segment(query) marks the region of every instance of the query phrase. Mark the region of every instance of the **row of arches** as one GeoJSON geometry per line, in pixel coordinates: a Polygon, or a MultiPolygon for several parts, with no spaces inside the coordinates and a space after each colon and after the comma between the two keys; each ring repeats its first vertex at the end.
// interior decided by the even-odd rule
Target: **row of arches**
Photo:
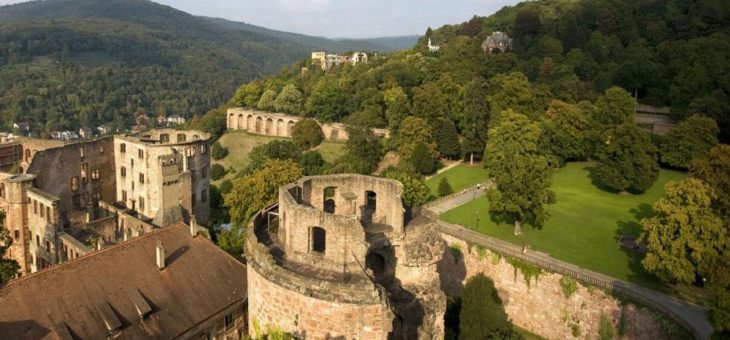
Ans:
{"type": "Polygon", "coordinates": [[[237,114],[229,112],[227,125],[230,130],[243,130],[253,133],[271,136],[287,137],[291,137],[291,132],[292,128],[296,122],[294,119],[261,116],[250,113],[246,114],[241,113],[237,114]]]}

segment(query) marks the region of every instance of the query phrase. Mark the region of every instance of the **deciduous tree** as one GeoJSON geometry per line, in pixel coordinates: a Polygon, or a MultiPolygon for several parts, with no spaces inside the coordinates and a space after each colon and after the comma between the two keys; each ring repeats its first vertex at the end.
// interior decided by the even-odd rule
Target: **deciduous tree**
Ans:
{"type": "Polygon", "coordinates": [[[291,134],[294,145],[301,151],[308,150],[317,146],[324,140],[324,135],[320,126],[317,122],[311,119],[305,119],[297,122],[292,128],[291,134]]]}
{"type": "Polygon", "coordinates": [[[412,207],[421,206],[427,202],[430,196],[430,191],[422,179],[407,172],[393,168],[389,168],[380,175],[386,178],[397,180],[403,184],[403,188],[402,199],[405,206],[412,207]]]}
{"type": "Polygon", "coordinates": [[[275,110],[275,101],[277,97],[276,91],[272,90],[266,90],[261,96],[257,104],[257,108],[263,110],[271,111],[275,110]]]}
{"type": "Polygon", "coordinates": [[[540,141],[541,147],[557,157],[563,162],[570,160],[586,160],[589,149],[589,132],[593,127],[591,118],[587,112],[583,112],[578,106],[557,100],[553,100],[546,112],[547,119],[543,122],[543,133],[540,141]]]}
{"type": "Polygon", "coordinates": [[[641,193],[650,188],[658,176],[659,170],[657,159],[656,150],[647,133],[641,130],[631,121],[627,121],[622,124],[609,130],[602,135],[603,145],[599,145],[596,152],[599,163],[597,167],[596,175],[601,184],[616,191],[629,191],[637,193],[641,193]]]}
{"type": "Polygon", "coordinates": [[[595,121],[602,125],[615,126],[621,124],[630,118],[634,114],[635,108],[635,101],[627,91],[619,87],[612,87],[607,89],[603,95],[599,97],[595,104],[595,110],[593,114],[595,121]]]}
{"type": "Polygon", "coordinates": [[[397,135],[398,129],[401,123],[410,113],[410,105],[406,94],[400,86],[395,86],[384,91],[384,100],[386,107],[385,113],[389,128],[392,135],[397,135]]]}
{"type": "Polygon", "coordinates": [[[409,159],[418,143],[422,143],[426,146],[433,157],[438,156],[437,146],[434,140],[431,126],[424,120],[420,118],[412,116],[408,116],[402,123],[399,129],[399,133],[397,137],[399,155],[405,159],[409,159]]]}
{"type": "Polygon", "coordinates": [[[485,81],[481,78],[475,78],[467,84],[465,88],[464,101],[464,118],[461,127],[464,135],[462,147],[464,155],[469,157],[471,165],[473,163],[475,154],[481,155],[485,147],[487,138],[487,124],[489,120],[489,105],[487,101],[487,89],[485,81]]]}
{"type": "Polygon", "coordinates": [[[514,234],[520,235],[523,221],[540,227],[548,217],[548,213],[545,209],[545,205],[554,202],[554,192],[550,189],[552,174],[547,158],[538,151],[538,143],[541,133],[539,124],[531,121],[528,117],[510,110],[502,113],[500,122],[489,131],[489,142],[485,150],[484,161],[485,167],[496,182],[496,186],[489,191],[487,195],[490,205],[489,209],[492,215],[502,220],[514,223],[514,234]]]}
{"type": "Polygon", "coordinates": [[[283,112],[293,114],[299,114],[302,104],[302,93],[292,84],[287,84],[282,90],[275,99],[274,104],[275,110],[283,112]]]}
{"type": "Polygon", "coordinates": [[[245,226],[250,218],[258,211],[275,202],[278,196],[278,191],[279,187],[297,180],[303,176],[303,171],[300,165],[291,160],[278,160],[274,159],[266,161],[263,167],[246,176],[234,180],[231,192],[225,195],[225,205],[230,208],[231,223],[236,226],[245,226]]]}
{"type": "Polygon", "coordinates": [[[512,326],[502,305],[502,301],[498,294],[493,282],[481,273],[470,278],[461,290],[461,299],[462,303],[459,318],[460,322],[459,327],[460,332],[459,339],[468,340],[473,340],[492,339],[495,333],[511,333],[512,326]]]}
{"type": "Polygon", "coordinates": [[[13,242],[13,239],[9,231],[5,226],[5,212],[0,211],[0,285],[4,284],[14,277],[20,269],[19,264],[15,260],[6,258],[7,252],[13,242]]]}
{"type": "Polygon", "coordinates": [[[709,185],[720,199],[713,203],[713,207],[717,214],[723,218],[726,224],[730,225],[730,200],[726,198],[730,197],[730,145],[720,144],[711,149],[707,154],[693,161],[690,167],[690,175],[701,180],[709,185]]]}
{"type": "Polygon", "coordinates": [[[717,136],[719,132],[717,124],[713,119],[697,115],[692,115],[670,131],[664,138],[660,146],[661,162],[674,167],[687,169],[693,159],[703,156],[713,147],[718,144],[717,136]]]}
{"type": "Polygon", "coordinates": [[[653,205],[653,216],[642,220],[648,252],[642,263],[647,270],[654,273],[664,281],[684,283],[693,283],[697,274],[706,277],[713,271],[718,258],[730,250],[730,243],[728,243],[728,230],[723,224],[721,219],[712,211],[711,204],[718,197],[708,185],[695,178],[689,178],[679,182],[669,182],[665,189],[665,197],[653,205]]]}

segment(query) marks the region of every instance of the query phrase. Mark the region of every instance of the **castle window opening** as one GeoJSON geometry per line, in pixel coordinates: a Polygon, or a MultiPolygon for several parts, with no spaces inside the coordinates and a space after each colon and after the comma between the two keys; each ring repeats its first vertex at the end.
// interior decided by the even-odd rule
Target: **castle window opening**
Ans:
{"type": "Polygon", "coordinates": [[[185,142],[186,140],[186,135],[184,134],[178,134],[177,137],[177,141],[178,143],[185,142]]]}
{"type": "Polygon", "coordinates": [[[336,187],[326,187],[323,191],[323,195],[324,199],[323,204],[323,209],[325,212],[334,214],[336,210],[336,204],[334,198],[336,194],[336,187]]]}
{"type": "Polygon", "coordinates": [[[25,149],[25,162],[29,162],[29,160],[31,156],[31,150],[29,149],[25,149]]]}
{"type": "Polygon", "coordinates": [[[145,202],[144,197],[140,196],[139,199],[139,208],[140,210],[144,210],[145,208],[145,202]]]}
{"type": "Polygon", "coordinates": [[[40,247],[40,238],[38,234],[34,235],[36,236],[36,246],[39,247],[40,247]]]}
{"type": "Polygon", "coordinates": [[[47,241],[45,242],[46,250],[46,251],[50,253],[51,249],[50,243],[51,242],[47,241]]]}
{"type": "Polygon", "coordinates": [[[320,227],[311,227],[311,251],[324,254],[326,250],[326,230],[320,227]]]}
{"type": "Polygon", "coordinates": [[[84,158],[84,149],[82,146],[80,149],[79,147],[80,154],[80,158],[84,158]]]}
{"type": "Polygon", "coordinates": [[[140,184],[144,184],[145,182],[144,175],[143,173],[139,173],[139,180],[140,184]]]}
{"type": "Polygon", "coordinates": [[[377,195],[375,192],[371,191],[366,191],[366,209],[370,210],[373,212],[376,210],[377,206],[377,195]]]}
{"type": "Polygon", "coordinates": [[[120,146],[120,151],[121,153],[125,153],[126,151],[126,145],[125,143],[121,143],[120,146]]]}
{"type": "Polygon", "coordinates": [[[78,176],[73,176],[71,180],[71,190],[73,191],[77,191],[79,188],[79,181],[78,176]]]}
{"type": "Polygon", "coordinates": [[[46,217],[48,222],[50,222],[52,220],[51,211],[49,206],[46,206],[46,217]]]}
{"type": "Polygon", "coordinates": [[[44,205],[40,204],[40,217],[44,217],[44,211],[43,206],[44,205]]]}
{"type": "Polygon", "coordinates": [[[20,230],[16,229],[15,231],[14,229],[14,238],[15,240],[19,240],[20,238],[20,230]]]}
{"type": "Polygon", "coordinates": [[[120,176],[122,177],[126,177],[126,167],[124,166],[123,165],[120,169],[120,176]]]}
{"type": "Polygon", "coordinates": [[[5,186],[3,182],[1,185],[0,183],[0,197],[5,197],[5,186]]]}
{"type": "Polygon", "coordinates": [[[234,326],[234,313],[230,313],[226,315],[225,314],[225,319],[224,321],[225,325],[225,329],[228,330],[232,327],[234,326]]]}
{"type": "Polygon", "coordinates": [[[142,159],[143,157],[144,159],[144,150],[142,149],[138,149],[138,158],[142,159]]]}
{"type": "Polygon", "coordinates": [[[207,147],[204,143],[200,148],[201,148],[201,154],[205,154],[207,151],[207,147]]]}
{"type": "Polygon", "coordinates": [[[167,134],[161,134],[160,137],[160,142],[165,143],[169,142],[169,135],[167,134]]]}

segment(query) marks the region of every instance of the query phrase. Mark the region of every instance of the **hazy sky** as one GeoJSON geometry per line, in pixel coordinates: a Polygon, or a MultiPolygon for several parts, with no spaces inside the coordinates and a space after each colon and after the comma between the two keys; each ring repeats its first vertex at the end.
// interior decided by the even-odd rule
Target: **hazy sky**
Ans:
{"type": "MultiPolygon", "coordinates": [[[[445,24],[456,24],[467,20],[475,14],[482,16],[492,14],[503,6],[517,3],[517,0],[156,0],[156,2],[168,5],[195,15],[214,16],[280,30],[327,37],[351,37],[356,38],[401,35],[423,34],[428,26],[435,28],[445,24]]],[[[0,5],[22,2],[17,0],[0,0],[0,5]]]]}

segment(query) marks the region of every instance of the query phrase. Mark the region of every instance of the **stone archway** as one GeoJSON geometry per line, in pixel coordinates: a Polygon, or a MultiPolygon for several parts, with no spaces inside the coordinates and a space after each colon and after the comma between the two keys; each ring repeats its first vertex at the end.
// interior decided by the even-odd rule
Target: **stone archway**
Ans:
{"type": "Polygon", "coordinates": [[[243,114],[241,114],[238,116],[238,120],[237,129],[242,129],[245,123],[243,114]]]}
{"type": "Polygon", "coordinates": [[[291,137],[292,135],[292,129],[295,124],[296,123],[292,120],[289,120],[287,124],[286,133],[285,137],[291,137]]]}
{"type": "Polygon", "coordinates": [[[286,131],[284,120],[280,118],[280,119],[277,120],[276,127],[276,135],[285,137],[287,136],[286,131]]]}
{"type": "Polygon", "coordinates": [[[273,135],[275,131],[274,130],[274,122],[272,118],[268,118],[266,119],[265,130],[265,135],[273,135]]]}
{"type": "Polygon", "coordinates": [[[257,116],[255,120],[255,133],[259,134],[262,133],[263,118],[261,116],[257,116]]]}
{"type": "Polygon", "coordinates": [[[255,131],[255,124],[254,117],[252,114],[248,114],[247,119],[247,124],[245,128],[245,130],[251,132],[251,131],[255,131]]]}
{"type": "Polygon", "coordinates": [[[228,123],[228,127],[230,130],[234,130],[237,129],[235,118],[235,116],[232,112],[229,116],[228,123]]]}

